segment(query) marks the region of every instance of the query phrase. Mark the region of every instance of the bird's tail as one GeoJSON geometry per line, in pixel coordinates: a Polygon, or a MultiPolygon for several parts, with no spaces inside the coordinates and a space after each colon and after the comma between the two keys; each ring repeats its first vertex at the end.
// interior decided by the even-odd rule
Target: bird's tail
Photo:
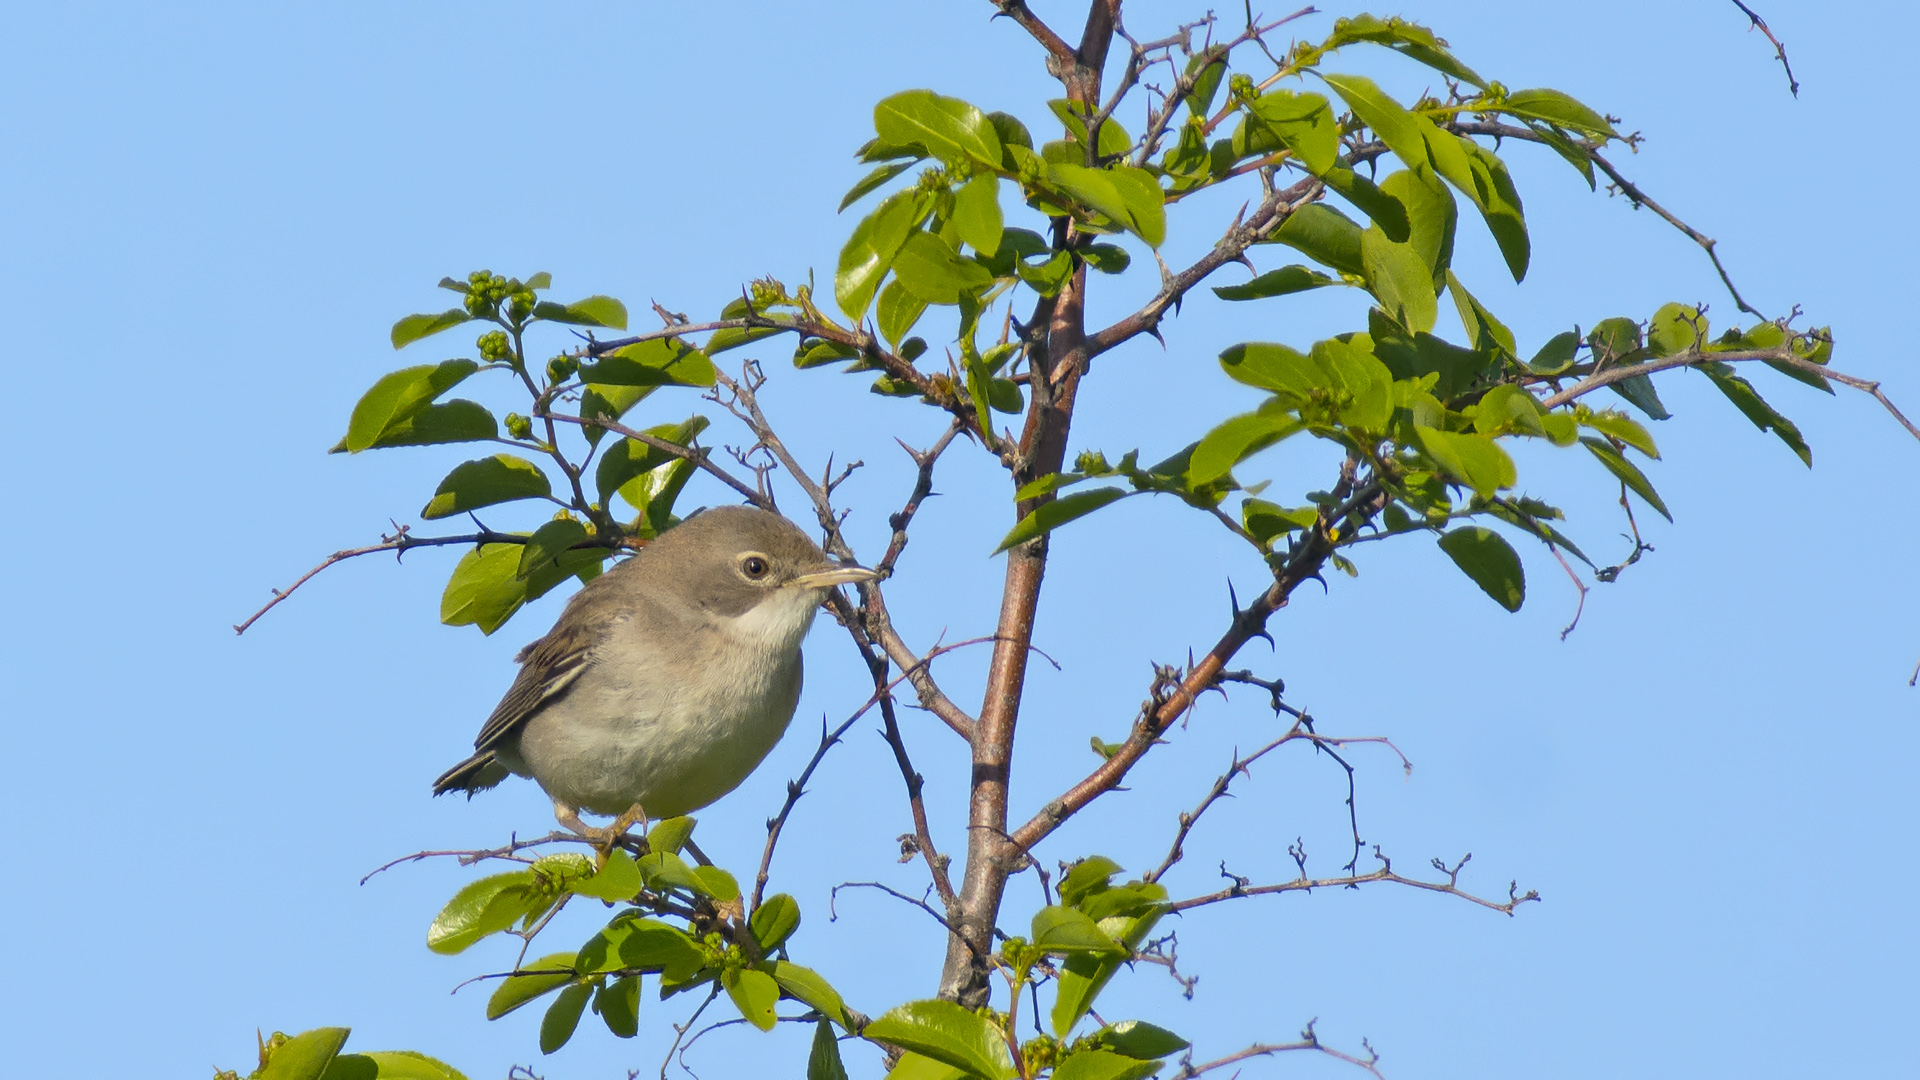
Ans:
{"type": "Polygon", "coordinates": [[[492,750],[483,750],[466,759],[444,773],[433,782],[433,794],[437,796],[454,791],[465,791],[470,798],[474,793],[493,787],[509,775],[509,770],[498,761],[492,750]]]}

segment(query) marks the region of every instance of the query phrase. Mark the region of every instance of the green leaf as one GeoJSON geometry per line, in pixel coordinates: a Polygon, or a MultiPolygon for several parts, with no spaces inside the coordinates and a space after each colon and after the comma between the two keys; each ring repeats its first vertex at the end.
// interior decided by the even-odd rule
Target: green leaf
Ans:
{"type": "Polygon", "coordinates": [[[708,387],[715,385],[716,375],[711,359],[701,350],[679,339],[654,339],[625,346],[606,354],[596,362],[582,365],[578,371],[581,382],[614,386],[651,387],[665,385],[708,387]]]}
{"type": "Polygon", "coordinates": [[[1279,409],[1263,409],[1230,418],[1211,430],[1197,444],[1189,461],[1188,478],[1196,485],[1210,483],[1226,475],[1242,461],[1302,430],[1306,427],[1301,420],[1279,409]]]}
{"type": "Polygon", "coordinates": [[[880,283],[909,234],[925,217],[927,205],[916,191],[908,190],[892,195],[857,225],[840,253],[835,279],[835,298],[841,310],[856,322],[863,318],[880,283]]]}
{"type": "Polygon", "coordinates": [[[1570,331],[1559,334],[1548,340],[1527,364],[1528,368],[1536,374],[1549,375],[1561,374],[1572,367],[1580,341],[1577,331],[1570,331]]]}
{"type": "Polygon", "coordinates": [[[1396,17],[1384,19],[1368,14],[1336,20],[1334,32],[1322,47],[1330,50],[1351,42],[1369,42],[1389,48],[1445,74],[1456,80],[1484,90],[1488,86],[1477,74],[1454,58],[1440,39],[1428,28],[1396,17]]]}
{"type": "Polygon", "coordinates": [[[692,873],[699,883],[699,892],[721,903],[732,903],[741,899],[741,892],[737,881],[731,873],[717,866],[701,865],[692,868],[692,873]]]}
{"type": "Polygon", "coordinates": [[[848,1080],[831,1024],[824,1021],[817,1023],[810,1050],[806,1076],[806,1080],[848,1080]]]}
{"type": "Polygon", "coordinates": [[[1256,498],[1248,498],[1243,501],[1241,512],[1243,527],[1263,545],[1270,545],[1273,539],[1288,532],[1313,526],[1318,519],[1318,509],[1312,506],[1290,509],[1256,498]]]}
{"type": "Polygon", "coordinates": [[[902,1054],[899,1060],[887,1074],[886,1080],[965,1080],[970,1074],[956,1067],[921,1055],[909,1052],[902,1054]]]}
{"type": "Polygon", "coordinates": [[[1048,534],[1056,528],[1127,496],[1132,493],[1120,488],[1105,487],[1071,494],[1042,505],[1021,519],[994,550],[994,554],[1048,534]]]}
{"type": "MultiPolygon", "coordinates": [[[[629,438],[622,438],[607,449],[596,468],[595,484],[602,505],[606,506],[612,494],[618,490],[625,498],[627,485],[645,474],[684,459],[669,452],[629,438]]],[[[691,447],[695,439],[710,424],[706,417],[696,415],[678,424],[665,424],[645,429],[644,434],[678,446],[691,447]]],[[[635,505],[635,509],[644,511],[648,508],[644,501],[635,505]]],[[[636,496],[647,494],[643,490],[636,489],[636,496]]]]}
{"type": "Polygon", "coordinates": [[[999,178],[991,173],[982,173],[969,180],[956,194],[951,218],[962,240],[984,256],[991,257],[997,252],[1002,237],[1004,222],[998,199],[999,178]]]}
{"type": "Polygon", "coordinates": [[[1079,907],[1087,897],[1105,891],[1111,887],[1111,878],[1122,871],[1122,867],[1106,856],[1094,855],[1078,861],[1061,880],[1057,891],[1062,903],[1070,907],[1079,907]]]}
{"type": "Polygon", "coordinates": [[[622,302],[612,297],[596,295],[568,304],[541,302],[536,304],[532,313],[534,318],[566,324],[594,326],[623,330],[627,327],[627,310],[622,302]]]}
{"type": "Polygon", "coordinates": [[[395,323],[390,334],[393,348],[397,350],[411,343],[471,320],[471,316],[461,307],[436,314],[415,314],[404,317],[395,323]]]}
{"type": "Polygon", "coordinates": [[[1317,93],[1297,93],[1283,89],[1273,89],[1247,105],[1245,123],[1262,125],[1288,149],[1299,163],[1314,175],[1323,176],[1337,165],[1339,146],[1338,121],[1326,97],[1317,93]]]}
{"type": "Polygon", "coordinates": [[[767,898],[754,912],[750,921],[751,932],[763,953],[770,953],[779,947],[800,926],[801,916],[798,904],[789,894],[780,893],[767,898]]]}
{"type": "Polygon", "coordinates": [[[1764,401],[1748,380],[1736,374],[1730,365],[1719,363],[1710,363],[1697,366],[1731,402],[1753,423],[1762,431],[1772,430],[1810,469],[1812,463],[1810,449],[1796,426],[1764,401]]]}
{"type": "Polygon", "coordinates": [[[349,452],[358,452],[381,444],[381,439],[396,427],[407,423],[439,396],[478,370],[479,365],[472,360],[454,359],[437,364],[404,368],[382,377],[361,398],[352,411],[343,446],[349,452]]]}
{"type": "Polygon", "coordinates": [[[1327,171],[1322,178],[1328,187],[1341,195],[1367,215],[1393,241],[1404,244],[1409,238],[1408,208],[1399,199],[1384,191],[1370,179],[1344,167],[1337,167],[1327,171]]]}
{"type": "Polygon", "coordinates": [[[484,545],[463,555],[450,576],[442,597],[440,616],[444,625],[475,625],[489,636],[515,613],[526,600],[526,582],[518,576],[522,545],[502,543],[484,545]]]}
{"type": "Polygon", "coordinates": [[[1373,131],[1406,166],[1417,173],[1427,172],[1432,166],[1420,117],[1402,106],[1368,78],[1352,75],[1326,74],[1321,78],[1338,93],[1358,120],[1373,131]]]}
{"type": "Polygon", "coordinates": [[[1231,346],[1220,354],[1220,362],[1224,371],[1237,382],[1296,398],[1308,397],[1315,388],[1325,385],[1325,374],[1308,356],[1286,345],[1254,342],[1231,346]]]}
{"type": "Polygon", "coordinates": [[[586,878],[573,880],[568,883],[568,892],[612,902],[630,901],[640,892],[643,884],[637,865],[632,857],[622,850],[615,850],[608,855],[606,863],[586,878]]]}
{"type": "Polygon", "coordinates": [[[1660,456],[1654,441],[1644,427],[1623,413],[1615,410],[1590,411],[1586,410],[1577,410],[1574,415],[1580,424],[1614,438],[1638,450],[1650,458],[1658,460],[1660,456]]]}
{"type": "Polygon", "coordinates": [[[948,305],[958,304],[963,296],[990,285],[992,281],[991,273],[977,262],[963,257],[936,234],[917,230],[909,235],[894,257],[893,267],[898,283],[912,295],[926,303],[948,305]]]}
{"type": "Polygon", "coordinates": [[[1515,467],[1506,453],[1490,438],[1480,435],[1446,432],[1416,423],[1414,427],[1416,443],[1451,479],[1467,485],[1483,498],[1492,498],[1498,489],[1511,487],[1516,479],[1515,467]]]}
{"type": "Polygon", "coordinates": [[[1448,270],[1445,275],[1447,288],[1455,303],[1456,310],[1477,351],[1490,352],[1497,350],[1506,357],[1517,358],[1517,346],[1513,333],[1471,294],[1452,271],[1448,270]]]}
{"type": "MultiPolygon", "coordinates": [[[[377,1080],[466,1080],[464,1074],[436,1059],[413,1051],[375,1051],[343,1056],[361,1059],[370,1066],[369,1075],[377,1080]]],[[[334,1080],[333,1071],[329,1071],[328,1080],[334,1080]]],[[[341,1059],[336,1059],[337,1066],[341,1059]]]]}
{"type": "Polygon", "coordinates": [[[1105,1048],[1128,1057],[1142,1060],[1162,1058],[1189,1047],[1189,1042],[1171,1031],[1143,1021],[1129,1020],[1109,1025],[1094,1033],[1089,1039],[1095,1046],[1105,1048]]]}
{"type": "MultiPolygon", "coordinates": [[[[588,421],[600,419],[617,422],[640,401],[651,395],[656,387],[617,386],[601,384],[589,384],[582,391],[579,409],[581,418],[588,421]]],[[[606,428],[589,423],[581,425],[581,432],[590,445],[596,447],[607,432],[606,428]]]]}
{"type": "Polygon", "coordinates": [[[578,983],[562,990],[543,1016],[539,1036],[541,1053],[550,1055],[566,1044],[574,1033],[593,988],[590,984],[578,983]]]}
{"type": "Polygon", "coordinates": [[[1046,951],[1063,954],[1080,952],[1104,955],[1124,955],[1128,952],[1102,931],[1097,923],[1086,914],[1072,907],[1050,906],[1040,909],[1033,917],[1031,927],[1033,945],[1046,951]]]}
{"type": "Polygon", "coordinates": [[[1649,323],[1647,335],[1647,346],[1653,355],[1662,357],[1678,355],[1702,346],[1709,340],[1709,322],[1696,307],[1669,302],[1658,309],[1649,323]]]}
{"type": "MultiPolygon", "coordinates": [[[[1458,214],[1455,202],[1445,185],[1407,170],[1398,170],[1384,179],[1380,186],[1383,195],[1397,201],[1405,210],[1409,223],[1406,245],[1421,264],[1428,268],[1435,290],[1447,279],[1455,241],[1458,214]]],[[[1380,227],[1382,235],[1388,231],[1380,227]]]]}
{"type": "Polygon", "coordinates": [[[1295,210],[1271,236],[1274,241],[1293,247],[1314,260],[1337,271],[1358,275],[1363,272],[1361,227],[1339,211],[1322,203],[1312,203],[1295,210]]]}
{"type": "Polygon", "coordinates": [[[629,975],[610,982],[598,989],[594,996],[594,1008],[612,1034],[623,1039],[636,1037],[638,1029],[638,1014],[641,983],[639,976],[629,975]]]}
{"type": "Polygon", "coordinates": [[[909,292],[897,278],[881,291],[876,312],[876,321],[883,336],[898,349],[926,310],[928,303],[909,292]]]}
{"type": "Polygon", "coordinates": [[[1005,1080],[1015,1074],[1003,1038],[985,1019],[953,1002],[938,999],[909,1002],[870,1022],[861,1034],[869,1040],[887,1043],[960,1069],[979,1080],[1005,1080]]]}
{"type": "Polygon", "coordinates": [[[1524,571],[1518,555],[1507,541],[1492,530],[1477,525],[1450,530],[1438,539],[1439,545],[1462,571],[1490,597],[1510,612],[1517,612],[1523,604],[1525,590],[1524,571]]]}
{"type": "Polygon", "coordinates": [[[664,887],[677,888],[700,895],[706,895],[706,886],[693,872],[686,862],[673,853],[662,851],[654,851],[640,858],[638,864],[647,887],[658,890],[664,887]]]}
{"type": "MultiPolygon", "coordinates": [[[[387,428],[368,448],[429,445],[491,440],[498,437],[499,430],[497,421],[487,409],[475,402],[463,399],[455,399],[445,403],[428,405],[387,428]]],[[[345,452],[350,449],[344,439],[328,452],[345,452]]]]}
{"type": "Polygon", "coordinates": [[[1142,1080],[1158,1071],[1163,1063],[1157,1060],[1141,1060],[1099,1049],[1086,1049],[1068,1053],[1054,1070],[1052,1080],[1142,1080]]]}
{"type": "Polygon", "coordinates": [[[697,824],[696,819],[684,815],[658,821],[650,828],[647,838],[649,852],[667,852],[677,854],[682,850],[697,824]]]}
{"type": "Polygon", "coordinates": [[[769,974],[753,969],[737,970],[729,969],[721,974],[721,983],[728,996],[744,1018],[764,1032],[772,1030],[776,1023],[775,1008],[779,998],[779,986],[769,974]]]}
{"type": "Polygon", "coordinates": [[[1130,264],[1130,257],[1124,249],[1116,245],[1108,244],[1092,244],[1078,250],[1081,256],[1088,265],[1097,271],[1109,274],[1117,274],[1123,272],[1130,264]]]}
{"type": "Polygon", "coordinates": [[[427,943],[430,950],[444,954],[457,954],[485,936],[505,929],[528,910],[533,899],[531,888],[533,877],[529,871],[521,870],[484,877],[462,887],[435,918],[428,930],[427,943]]]}
{"type": "Polygon", "coordinates": [[[573,968],[575,953],[567,952],[552,954],[536,961],[523,970],[537,972],[566,969],[559,974],[514,974],[502,979],[487,1002],[486,1015],[489,1020],[497,1019],[552,991],[564,986],[576,978],[573,968]]]}
{"type": "Polygon", "coordinates": [[[899,146],[919,146],[951,167],[968,160],[992,168],[1002,164],[1002,150],[996,127],[980,110],[961,100],[941,96],[927,90],[909,90],[884,99],[875,106],[875,129],[882,142],[899,146]]]}
{"type": "Polygon", "coordinates": [[[1129,166],[1120,166],[1110,169],[1094,169],[1067,162],[1049,162],[1046,171],[1048,181],[1081,203],[1114,221],[1117,225],[1134,233],[1151,246],[1158,247],[1165,239],[1164,193],[1151,173],[1129,166]]]}
{"type": "Polygon", "coordinates": [[[849,206],[913,166],[915,162],[910,160],[880,165],[854,185],[846,194],[839,205],[837,212],[842,212],[849,206]]]}
{"type": "MultiPolygon", "coordinates": [[[[1090,1009],[1108,982],[1127,960],[1119,957],[1101,958],[1088,954],[1068,955],[1059,974],[1055,1004],[1051,1012],[1050,1022],[1056,1036],[1064,1037],[1090,1009]]],[[[1164,909],[1156,907],[1138,916],[1117,916],[1101,920],[1100,928],[1131,951],[1139,946],[1164,913],[1164,909]]]]}
{"type": "Polygon", "coordinates": [[[1614,475],[1664,517],[1671,521],[1673,517],[1645,475],[1610,444],[1604,440],[1591,437],[1583,437],[1579,440],[1614,475]]]}
{"type": "Polygon", "coordinates": [[[1619,138],[1618,134],[1602,115],[1571,97],[1557,90],[1539,88],[1510,92],[1496,109],[1524,118],[1542,121],[1575,131],[1590,138],[1603,140],[1619,138]]]}
{"type": "Polygon", "coordinates": [[[517,456],[503,453],[466,462],[458,466],[443,479],[434,496],[421,512],[422,519],[434,520],[505,502],[551,496],[551,486],[545,474],[533,463],[517,456]]]}
{"type": "Polygon", "coordinates": [[[1212,291],[1223,300],[1242,301],[1285,295],[1345,283],[1340,280],[1295,263],[1260,275],[1243,285],[1216,287],[1212,291]]]}
{"type": "Polygon", "coordinates": [[[1650,376],[1644,375],[1635,375],[1609,384],[1609,388],[1653,419],[1658,420],[1669,419],[1671,415],[1664,407],[1658,396],[1650,376]]]}
{"type": "Polygon", "coordinates": [[[1480,211],[1516,283],[1524,279],[1530,261],[1530,243],[1521,202],[1504,162],[1492,151],[1463,136],[1453,136],[1467,154],[1473,185],[1465,191],[1480,211]]]}
{"type": "Polygon", "coordinates": [[[669,981],[684,982],[705,965],[705,955],[697,944],[684,932],[663,922],[633,915],[629,912],[617,917],[583,945],[576,959],[576,968],[584,974],[626,970],[661,973],[669,981]]]}
{"type": "Polygon", "coordinates": [[[1222,46],[1217,45],[1193,55],[1187,62],[1185,74],[1194,79],[1193,88],[1186,101],[1190,116],[1199,120],[1205,120],[1211,107],[1212,101],[1227,71],[1226,57],[1228,51],[1222,46]]]}
{"type": "Polygon", "coordinates": [[[803,1003],[844,1028],[849,1025],[844,1003],[838,992],[821,976],[811,969],[782,960],[775,960],[772,964],[771,976],[785,995],[803,1003]]]}
{"type": "Polygon", "coordinates": [[[1422,260],[1411,245],[1393,243],[1377,226],[1368,228],[1361,236],[1362,273],[1368,290],[1380,303],[1383,310],[1404,328],[1416,332],[1427,332],[1433,329],[1438,316],[1437,295],[1433,285],[1433,268],[1422,260]]]}
{"type": "Polygon", "coordinates": [[[255,1074],[256,1080],[321,1080],[329,1065],[334,1061],[350,1032],[346,1027],[322,1027],[295,1035],[273,1050],[266,1064],[255,1074]]]}
{"type": "Polygon", "coordinates": [[[522,558],[516,573],[520,578],[526,578],[539,569],[551,565],[563,555],[572,550],[575,544],[585,541],[590,537],[586,527],[578,521],[570,518],[560,518],[548,522],[536,529],[523,549],[522,558]]]}

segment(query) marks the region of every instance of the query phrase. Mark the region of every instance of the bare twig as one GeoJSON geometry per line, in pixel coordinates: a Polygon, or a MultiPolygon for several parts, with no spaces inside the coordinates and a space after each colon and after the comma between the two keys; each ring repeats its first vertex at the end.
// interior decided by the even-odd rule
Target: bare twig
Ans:
{"type": "Polygon", "coordinates": [[[1782,42],[1775,36],[1764,20],[1740,0],[1732,1],[1750,20],[1751,28],[1760,30],[1775,47],[1776,57],[1781,64],[1789,81],[1790,93],[1797,98],[1798,84],[1794,76],[1782,42]]]}
{"type": "Polygon", "coordinates": [[[1314,1029],[1317,1020],[1308,1023],[1299,1041],[1291,1043],[1269,1044],[1255,1044],[1233,1054],[1198,1065],[1192,1063],[1190,1051],[1181,1061],[1179,1071],[1171,1076],[1171,1080],[1187,1080],[1255,1057],[1302,1051],[1316,1052],[1357,1067],[1382,1080],[1384,1076],[1378,1068],[1379,1055],[1363,1038],[1362,1045],[1367,1055],[1363,1058],[1329,1047],[1320,1041],[1314,1029]]]}
{"type": "Polygon", "coordinates": [[[1511,884],[1508,898],[1504,901],[1489,899],[1467,892],[1457,886],[1457,875],[1471,855],[1450,867],[1435,858],[1431,864],[1449,877],[1447,882],[1428,881],[1398,874],[1376,844],[1373,855],[1382,863],[1380,869],[1364,874],[1349,874],[1326,878],[1314,879],[1303,876],[1292,881],[1263,885],[1251,885],[1245,879],[1222,873],[1234,882],[1230,886],[1212,893],[1171,902],[1164,906],[1168,912],[1179,912],[1239,898],[1330,888],[1357,888],[1362,885],[1383,882],[1455,896],[1478,906],[1512,916],[1521,905],[1541,899],[1536,889],[1520,893],[1515,882],[1511,884]]]}
{"type": "Polygon", "coordinates": [[[656,450],[690,462],[738,493],[755,506],[772,511],[776,510],[764,491],[747,484],[711,461],[711,449],[704,447],[686,447],[625,426],[609,418],[586,418],[554,413],[542,413],[543,418],[569,423],[584,427],[599,427],[656,450]]]}

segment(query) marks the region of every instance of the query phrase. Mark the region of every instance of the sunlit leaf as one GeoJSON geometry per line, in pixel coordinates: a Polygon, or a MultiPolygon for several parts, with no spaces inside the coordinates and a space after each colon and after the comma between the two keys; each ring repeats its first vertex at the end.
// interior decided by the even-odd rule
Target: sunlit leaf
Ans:
{"type": "Polygon", "coordinates": [[[1518,555],[1507,541],[1493,530],[1477,526],[1466,526],[1449,531],[1438,539],[1439,545],[1462,571],[1490,597],[1510,612],[1517,612],[1523,604],[1525,590],[1524,571],[1518,555]]]}
{"type": "Polygon", "coordinates": [[[463,463],[450,472],[437,488],[434,496],[421,512],[422,519],[434,520],[501,503],[530,498],[541,498],[551,495],[551,485],[544,473],[533,463],[517,456],[503,453],[463,463]]]}
{"type": "Polygon", "coordinates": [[[890,1044],[952,1066],[982,1080],[1005,1080],[1015,1073],[1003,1039],[984,1018],[954,1002],[934,999],[909,1002],[870,1022],[862,1034],[870,1040],[890,1044]]]}
{"type": "Polygon", "coordinates": [[[1132,493],[1120,488],[1104,487],[1070,494],[1044,504],[1022,518],[994,549],[995,554],[1047,534],[1065,524],[1095,511],[1132,493]]]}

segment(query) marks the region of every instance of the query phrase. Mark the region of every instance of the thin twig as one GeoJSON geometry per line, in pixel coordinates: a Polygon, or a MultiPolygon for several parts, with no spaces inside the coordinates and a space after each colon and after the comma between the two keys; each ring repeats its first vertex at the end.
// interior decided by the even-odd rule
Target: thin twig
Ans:
{"type": "Polygon", "coordinates": [[[1760,30],[1775,47],[1777,59],[1782,65],[1789,82],[1790,93],[1797,98],[1798,84],[1794,76],[1782,42],[1775,36],[1764,20],[1740,0],[1733,0],[1734,4],[1750,19],[1751,28],[1760,30]]]}
{"type": "Polygon", "coordinates": [[[1277,1044],[1255,1044],[1243,1050],[1200,1065],[1192,1064],[1190,1051],[1182,1060],[1180,1069],[1169,1080],[1187,1080],[1254,1057],[1301,1051],[1317,1052],[1362,1069],[1380,1080],[1385,1078],[1378,1068],[1379,1055],[1363,1038],[1362,1043],[1368,1056],[1363,1058],[1329,1047],[1320,1041],[1314,1029],[1317,1020],[1308,1024],[1298,1042],[1277,1044]]]}
{"type": "Polygon", "coordinates": [[[1510,884],[1509,898],[1505,902],[1484,898],[1457,887],[1457,876],[1466,859],[1450,868],[1436,859],[1432,863],[1450,878],[1446,883],[1407,877],[1393,870],[1390,860],[1375,845],[1374,855],[1382,864],[1380,869],[1364,874],[1350,874],[1327,878],[1313,879],[1303,876],[1292,881],[1255,886],[1229,874],[1233,884],[1216,892],[1167,903],[1164,909],[1169,912],[1179,912],[1241,898],[1331,888],[1356,888],[1365,884],[1384,882],[1455,896],[1479,906],[1511,916],[1525,903],[1541,901],[1537,889],[1519,893],[1516,883],[1510,884]]]}

